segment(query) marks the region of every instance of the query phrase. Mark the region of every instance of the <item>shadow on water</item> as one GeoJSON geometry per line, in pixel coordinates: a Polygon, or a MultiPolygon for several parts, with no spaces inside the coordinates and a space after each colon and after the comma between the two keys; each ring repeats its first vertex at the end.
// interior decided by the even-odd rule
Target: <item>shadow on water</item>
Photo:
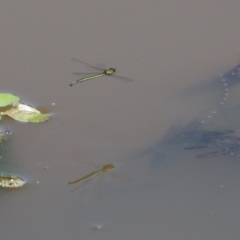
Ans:
{"type": "Polygon", "coordinates": [[[155,168],[164,163],[167,164],[176,159],[191,151],[196,158],[208,158],[228,156],[228,157],[233,156],[240,157],[240,132],[239,128],[240,124],[240,105],[227,107],[225,103],[227,102],[230,90],[235,87],[240,83],[240,65],[238,65],[224,74],[221,75],[216,79],[202,85],[189,88],[180,94],[181,95],[187,94],[188,97],[195,94],[195,90],[198,89],[197,93],[203,95],[205,91],[209,91],[216,90],[221,92],[221,99],[219,100],[217,109],[211,112],[206,119],[195,119],[184,125],[180,124],[173,125],[167,132],[164,137],[157,142],[155,146],[149,148],[143,151],[142,155],[150,155],[152,159],[152,167],[155,168]]]}

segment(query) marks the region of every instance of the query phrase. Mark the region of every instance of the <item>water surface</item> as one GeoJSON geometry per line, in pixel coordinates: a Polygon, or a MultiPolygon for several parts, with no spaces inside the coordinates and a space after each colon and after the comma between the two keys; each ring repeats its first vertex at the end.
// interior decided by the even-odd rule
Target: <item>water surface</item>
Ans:
{"type": "MultiPolygon", "coordinates": [[[[204,85],[200,94],[180,94],[187,89],[212,80],[239,63],[239,11],[240,3],[233,0],[213,2],[206,1],[196,2],[170,0],[165,2],[127,1],[47,1],[35,2],[24,0],[1,3],[0,16],[1,44],[0,49],[1,91],[16,94],[25,102],[38,108],[50,110],[53,114],[52,120],[44,124],[24,124],[4,119],[2,127],[9,127],[13,133],[2,148],[1,170],[5,173],[16,174],[25,178],[29,182],[21,189],[13,190],[1,189],[1,235],[3,239],[108,239],[237,239],[239,235],[238,219],[239,185],[239,160],[236,156],[196,160],[194,152],[165,146],[166,161],[153,164],[153,154],[143,154],[146,149],[153,149],[174,123],[185,125],[197,118],[207,118],[208,114],[215,110],[222,99],[222,93],[215,89],[215,85],[204,85]],[[71,63],[72,57],[92,64],[103,63],[108,67],[115,67],[119,75],[136,80],[131,83],[123,83],[107,78],[92,80],[69,88],[69,83],[76,79],[72,72],[86,71],[71,63]],[[127,183],[106,174],[97,201],[91,199],[94,183],[90,182],[72,193],[68,182],[95,171],[93,163],[101,167],[108,163],[114,164],[117,170],[131,177],[134,181],[127,183]]],[[[234,86],[231,91],[227,103],[230,108],[239,104],[239,86],[234,86]]]]}

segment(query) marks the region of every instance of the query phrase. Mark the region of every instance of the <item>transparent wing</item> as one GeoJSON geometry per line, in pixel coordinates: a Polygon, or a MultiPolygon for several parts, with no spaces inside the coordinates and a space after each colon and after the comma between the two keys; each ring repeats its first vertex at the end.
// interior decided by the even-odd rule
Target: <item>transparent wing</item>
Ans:
{"type": "Polygon", "coordinates": [[[97,63],[93,65],[95,66],[93,67],[95,67],[99,69],[105,70],[106,69],[106,65],[102,63],[97,63]]]}
{"type": "Polygon", "coordinates": [[[93,66],[89,64],[82,61],[76,59],[72,59],[72,61],[78,65],[87,67],[91,69],[95,69],[99,71],[103,71],[106,69],[99,67],[93,66]]]}
{"type": "Polygon", "coordinates": [[[74,192],[80,188],[92,179],[91,177],[91,179],[87,179],[77,184],[77,187],[74,188],[70,191],[73,192],[74,192]]]}
{"type": "MultiPolygon", "coordinates": [[[[82,61],[76,59],[72,59],[73,62],[81,66],[84,66],[91,69],[91,70],[94,69],[99,71],[97,72],[80,73],[72,73],[75,75],[94,74],[92,75],[96,74],[100,74],[98,73],[102,72],[106,70],[106,68],[104,64],[97,64],[97,66],[93,66],[89,64],[82,61]]],[[[131,79],[117,75],[113,74],[112,77],[117,80],[124,82],[131,82],[135,80],[131,79]]]]}
{"type": "Polygon", "coordinates": [[[133,178],[126,174],[125,173],[114,170],[108,173],[108,174],[113,177],[118,179],[119,180],[124,182],[129,183],[133,181],[133,178]]]}
{"type": "Polygon", "coordinates": [[[95,200],[95,201],[99,199],[100,194],[101,190],[101,188],[104,178],[105,174],[103,172],[99,172],[99,173],[95,180],[97,181],[94,183],[93,190],[93,200],[95,200]]]}
{"type": "Polygon", "coordinates": [[[115,75],[112,75],[113,78],[120,81],[125,82],[131,82],[135,80],[124,77],[120,76],[113,74],[115,75]]]}
{"type": "Polygon", "coordinates": [[[88,72],[84,73],[76,72],[72,74],[78,76],[83,75],[95,75],[100,73],[98,72],[88,72]]]}

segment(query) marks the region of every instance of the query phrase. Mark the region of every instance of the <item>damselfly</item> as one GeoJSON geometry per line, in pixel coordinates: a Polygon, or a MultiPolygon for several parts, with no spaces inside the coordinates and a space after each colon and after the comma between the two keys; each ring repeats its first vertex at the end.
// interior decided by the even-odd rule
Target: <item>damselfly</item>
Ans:
{"type": "MultiPolygon", "coordinates": [[[[110,68],[106,69],[99,67],[93,66],[87,63],[80,61],[81,60],[72,59],[73,61],[81,64],[86,66],[87,67],[99,71],[96,73],[92,73],[93,74],[94,74],[93,76],[85,77],[77,80],[71,83],[70,82],[70,86],[72,86],[77,83],[82,82],[93,79],[106,76],[111,76],[118,80],[125,82],[130,82],[134,80],[120,76],[116,75],[115,76],[116,70],[115,68],[110,68]]],[[[87,73],[74,73],[77,74],[85,74],[87,73]]],[[[91,74],[91,73],[88,73],[89,74],[91,74]]]]}

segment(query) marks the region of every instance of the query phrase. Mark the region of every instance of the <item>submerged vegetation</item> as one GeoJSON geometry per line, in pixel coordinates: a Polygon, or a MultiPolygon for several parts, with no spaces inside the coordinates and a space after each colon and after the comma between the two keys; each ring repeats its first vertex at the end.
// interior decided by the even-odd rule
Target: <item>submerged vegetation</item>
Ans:
{"type": "Polygon", "coordinates": [[[215,90],[218,89],[221,97],[217,102],[216,109],[210,111],[206,116],[201,119],[196,119],[185,125],[175,125],[170,128],[162,139],[153,147],[143,152],[143,154],[151,154],[153,158],[152,164],[155,166],[164,161],[168,163],[170,159],[174,159],[178,156],[189,151],[193,152],[196,158],[209,158],[231,156],[240,157],[240,106],[238,105],[229,108],[226,103],[229,97],[230,88],[235,86],[240,83],[240,65],[238,65],[224,74],[221,75],[213,81],[209,81],[209,85],[203,90],[209,90],[209,86],[215,86],[215,90]]]}

